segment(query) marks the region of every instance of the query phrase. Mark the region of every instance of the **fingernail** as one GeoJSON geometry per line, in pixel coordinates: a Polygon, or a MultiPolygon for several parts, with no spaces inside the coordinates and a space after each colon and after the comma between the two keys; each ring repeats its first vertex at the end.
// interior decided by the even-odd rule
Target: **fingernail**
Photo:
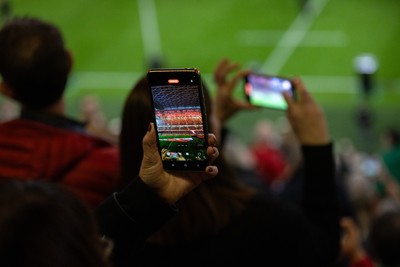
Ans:
{"type": "Polygon", "coordinates": [[[148,127],[147,131],[150,132],[152,127],[151,126],[151,122],[148,127]]]}

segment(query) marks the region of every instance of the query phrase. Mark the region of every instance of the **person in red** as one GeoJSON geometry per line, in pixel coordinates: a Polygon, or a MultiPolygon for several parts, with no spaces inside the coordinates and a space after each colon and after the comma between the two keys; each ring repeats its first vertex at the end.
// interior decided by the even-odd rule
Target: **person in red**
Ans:
{"type": "Polygon", "coordinates": [[[279,148],[280,142],[279,135],[272,122],[267,120],[259,121],[255,127],[255,134],[253,142],[251,146],[251,151],[255,158],[257,163],[256,167],[261,177],[268,187],[272,187],[274,183],[282,177],[284,173],[287,161],[283,153],[279,148]]]}
{"type": "Polygon", "coordinates": [[[375,267],[374,263],[362,243],[363,241],[361,230],[354,219],[353,217],[341,217],[340,224],[342,228],[341,247],[341,252],[342,256],[346,259],[347,263],[347,267],[375,267]]]}
{"type": "Polygon", "coordinates": [[[104,140],[89,135],[85,130],[85,124],[67,117],[65,113],[64,93],[69,75],[73,64],[71,53],[66,49],[62,35],[56,26],[36,18],[28,17],[16,17],[2,26],[0,33],[0,74],[2,78],[0,85],[0,92],[20,104],[21,110],[18,118],[0,124],[0,172],[2,176],[20,180],[49,180],[63,185],[75,193],[90,205],[95,206],[116,190],[120,182],[119,171],[119,158],[118,147],[104,140]]]}

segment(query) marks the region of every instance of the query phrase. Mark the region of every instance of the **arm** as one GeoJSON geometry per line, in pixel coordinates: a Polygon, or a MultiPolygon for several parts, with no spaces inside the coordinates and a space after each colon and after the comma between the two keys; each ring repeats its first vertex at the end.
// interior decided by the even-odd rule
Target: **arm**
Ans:
{"type": "MultiPolygon", "coordinates": [[[[218,172],[217,167],[212,165],[207,167],[204,172],[198,172],[194,173],[186,172],[169,173],[164,171],[157,147],[154,125],[150,124],[149,130],[143,138],[143,147],[144,155],[139,174],[126,188],[119,192],[112,195],[95,210],[98,217],[101,233],[114,241],[114,245],[113,258],[114,266],[123,266],[127,262],[134,262],[134,254],[141,246],[147,237],[158,229],[170,218],[177,212],[174,203],[183,196],[188,193],[205,180],[209,179],[216,176],[218,172]]],[[[209,134],[209,146],[207,152],[212,162],[219,156],[219,150],[215,147],[216,141],[215,135],[209,134]]]]}
{"type": "Polygon", "coordinates": [[[323,111],[306,89],[301,80],[297,78],[293,80],[294,84],[298,91],[298,100],[291,99],[289,95],[285,93],[284,96],[288,105],[287,116],[293,130],[301,144],[303,159],[303,211],[313,226],[312,234],[318,254],[322,262],[334,262],[339,255],[340,241],[339,210],[339,202],[335,177],[335,164],[333,150],[333,146],[330,138],[326,120],[323,111]]]}
{"type": "Polygon", "coordinates": [[[123,266],[124,261],[130,262],[129,257],[134,257],[134,252],[138,251],[147,237],[157,230],[173,216],[178,212],[174,205],[168,205],[138,177],[137,177],[120,192],[110,196],[100,205],[95,210],[98,218],[101,234],[113,240],[114,246],[112,260],[115,266],[123,266]]]}
{"type": "Polygon", "coordinates": [[[257,109],[247,102],[238,100],[233,97],[233,92],[238,82],[244,78],[250,71],[248,70],[240,70],[238,71],[230,77],[229,76],[231,73],[239,68],[239,64],[231,62],[231,61],[225,58],[219,61],[214,71],[214,81],[217,85],[215,101],[213,101],[213,107],[214,111],[211,119],[213,128],[219,138],[218,142],[223,146],[223,138],[227,131],[225,127],[226,122],[234,115],[241,110],[252,110],[257,109]]]}

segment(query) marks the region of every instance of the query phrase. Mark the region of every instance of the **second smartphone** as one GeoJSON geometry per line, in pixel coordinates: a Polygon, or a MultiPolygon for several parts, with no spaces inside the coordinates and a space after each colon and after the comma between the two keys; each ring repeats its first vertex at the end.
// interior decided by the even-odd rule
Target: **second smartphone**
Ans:
{"type": "Polygon", "coordinates": [[[203,171],[209,163],[207,152],[208,143],[207,140],[208,134],[206,109],[205,109],[203,89],[199,70],[195,68],[176,68],[174,69],[150,69],[147,74],[147,79],[151,96],[154,114],[154,119],[158,145],[162,160],[164,169],[169,170],[180,170],[203,171]]]}
{"type": "Polygon", "coordinates": [[[244,78],[244,91],[246,98],[251,104],[255,106],[279,110],[287,110],[287,104],[282,94],[285,91],[289,92],[290,95],[295,99],[296,97],[295,88],[292,82],[289,78],[284,77],[259,74],[252,73],[248,75],[244,78]]]}

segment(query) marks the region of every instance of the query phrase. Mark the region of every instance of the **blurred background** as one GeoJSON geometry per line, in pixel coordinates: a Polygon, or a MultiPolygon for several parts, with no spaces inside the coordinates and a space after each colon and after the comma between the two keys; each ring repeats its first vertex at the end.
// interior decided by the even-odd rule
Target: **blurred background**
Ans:
{"type": "MultiPolygon", "coordinates": [[[[369,152],[380,151],[380,132],[387,126],[399,126],[400,106],[400,0],[316,0],[312,1],[286,0],[203,0],[199,1],[177,0],[139,0],[135,1],[121,0],[70,0],[66,1],[44,0],[0,0],[2,17],[10,15],[33,15],[52,22],[62,30],[68,47],[74,55],[74,67],[67,91],[67,113],[74,117],[80,117],[80,102],[87,96],[94,96],[104,114],[102,119],[118,126],[118,121],[126,95],[140,76],[145,74],[148,68],[156,66],[169,67],[194,67],[199,68],[213,94],[215,88],[212,78],[212,73],[219,59],[226,57],[241,64],[242,68],[253,68],[261,72],[286,76],[300,75],[309,89],[325,110],[334,140],[349,139],[357,148],[369,152]]],[[[254,126],[259,119],[268,118],[277,122],[285,115],[282,111],[263,110],[255,112],[242,112],[229,120],[229,128],[246,143],[250,142],[254,126]]],[[[236,89],[236,97],[244,98],[240,84],[236,89]]],[[[0,96],[0,104],[6,101],[0,96]]]]}

